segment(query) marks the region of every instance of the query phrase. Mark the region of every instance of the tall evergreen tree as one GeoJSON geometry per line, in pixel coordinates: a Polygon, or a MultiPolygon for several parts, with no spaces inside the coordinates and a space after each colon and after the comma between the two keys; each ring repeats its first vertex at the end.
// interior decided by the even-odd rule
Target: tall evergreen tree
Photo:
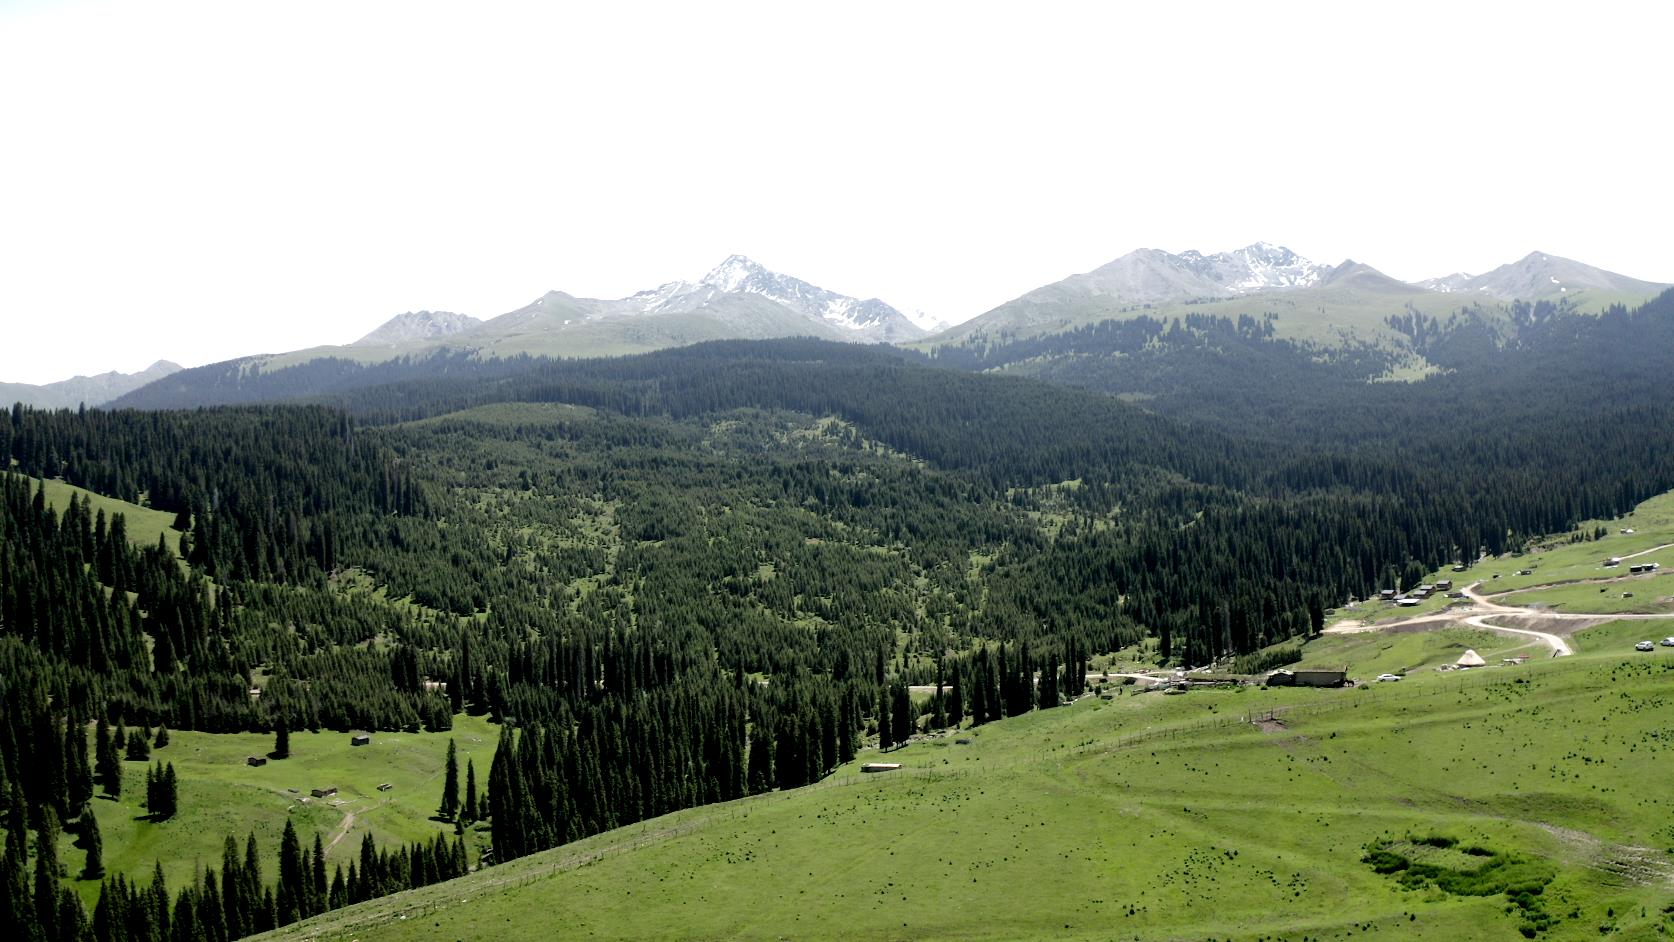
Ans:
{"type": "Polygon", "coordinates": [[[279,873],[276,894],[277,924],[283,926],[297,921],[306,915],[307,899],[309,895],[309,882],[303,858],[303,852],[293,824],[288,817],[281,838],[279,854],[279,873]]]}
{"type": "Polygon", "coordinates": [[[480,815],[478,789],[473,759],[467,758],[465,794],[462,812],[462,816],[466,825],[473,823],[479,819],[480,815]]]}
{"type": "Polygon", "coordinates": [[[272,758],[276,760],[286,759],[290,758],[290,738],[288,725],[285,720],[280,720],[276,726],[275,743],[272,758]]]}
{"type": "Polygon", "coordinates": [[[314,842],[311,863],[311,871],[310,898],[308,910],[310,915],[321,913],[327,908],[329,888],[324,847],[320,836],[316,832],[314,842]]]}
{"type": "Polygon", "coordinates": [[[443,790],[438,815],[444,819],[453,819],[459,813],[459,774],[455,741],[450,738],[446,754],[443,790]]]}
{"type": "Polygon", "coordinates": [[[85,850],[85,860],[81,879],[98,880],[103,878],[105,872],[102,857],[102,838],[96,816],[89,811],[83,818],[80,825],[81,829],[80,839],[85,850]]]}

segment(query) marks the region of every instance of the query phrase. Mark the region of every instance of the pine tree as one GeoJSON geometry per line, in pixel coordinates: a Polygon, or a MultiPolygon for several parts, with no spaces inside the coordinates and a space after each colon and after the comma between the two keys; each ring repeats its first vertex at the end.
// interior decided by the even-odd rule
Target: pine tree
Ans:
{"type": "Polygon", "coordinates": [[[877,721],[880,750],[887,752],[896,742],[894,732],[895,728],[892,717],[892,692],[882,689],[878,698],[877,721]]]}
{"type": "Polygon", "coordinates": [[[68,810],[77,811],[91,799],[93,794],[93,779],[87,751],[87,742],[84,728],[72,717],[65,720],[65,758],[67,791],[66,806],[68,810]]]}
{"type": "Polygon", "coordinates": [[[89,811],[84,817],[81,824],[81,838],[86,854],[84,867],[82,873],[82,879],[91,880],[103,879],[104,871],[102,860],[102,838],[96,817],[89,811]]]}
{"type": "Polygon", "coordinates": [[[321,913],[327,908],[329,887],[328,883],[324,848],[320,836],[316,832],[311,863],[311,877],[309,915],[321,913]]]}
{"type": "Polygon", "coordinates": [[[290,755],[290,739],[288,726],[286,722],[282,720],[277,724],[276,731],[275,746],[271,757],[276,760],[288,759],[290,755]]]}
{"type": "Polygon", "coordinates": [[[87,922],[85,910],[77,893],[65,886],[59,889],[57,911],[55,921],[59,939],[69,942],[78,942],[85,937],[87,922]]]}
{"type": "Polygon", "coordinates": [[[112,797],[120,797],[122,784],[122,769],[119,748],[112,740],[111,728],[102,716],[97,723],[95,755],[95,769],[100,783],[106,794],[112,797]]]}
{"type": "Polygon", "coordinates": [[[964,698],[961,678],[964,672],[959,663],[956,659],[952,665],[951,691],[947,709],[949,725],[955,728],[960,726],[964,718],[964,698]]]}
{"type": "Polygon", "coordinates": [[[169,732],[166,725],[160,725],[153,741],[154,748],[160,749],[166,747],[169,743],[169,732]]]}
{"type": "Polygon", "coordinates": [[[236,939],[252,933],[251,914],[248,909],[253,906],[253,901],[246,901],[245,878],[240,862],[237,842],[230,833],[224,838],[222,860],[222,882],[221,893],[223,908],[223,921],[229,939],[236,939]]]}
{"type": "Polygon", "coordinates": [[[178,782],[176,773],[171,761],[166,766],[164,773],[163,793],[167,817],[172,817],[178,812],[178,782]]]}
{"type": "Polygon", "coordinates": [[[898,683],[895,687],[891,712],[891,717],[893,728],[893,737],[899,745],[905,746],[916,729],[916,710],[911,700],[910,692],[906,685],[898,683]]]}
{"type": "Polygon", "coordinates": [[[56,810],[48,803],[40,810],[40,824],[36,832],[36,854],[34,892],[34,905],[44,938],[54,940],[60,938],[57,923],[59,908],[59,889],[62,872],[57,853],[59,822],[56,810]]]}
{"type": "Polygon", "coordinates": [[[150,746],[147,731],[142,727],[131,734],[127,737],[126,758],[130,761],[148,761],[150,757],[150,746]]]}
{"type": "Polygon", "coordinates": [[[279,879],[276,896],[277,924],[283,926],[297,921],[304,916],[308,891],[308,883],[303,860],[303,852],[293,824],[288,818],[281,839],[279,855],[279,879]]]}
{"type": "Polygon", "coordinates": [[[467,763],[465,793],[462,816],[467,826],[478,820],[480,816],[478,790],[473,760],[468,758],[467,763]]]}
{"type": "Polygon", "coordinates": [[[445,820],[454,818],[459,812],[459,780],[455,741],[450,738],[446,755],[443,791],[438,812],[439,816],[445,820]]]}

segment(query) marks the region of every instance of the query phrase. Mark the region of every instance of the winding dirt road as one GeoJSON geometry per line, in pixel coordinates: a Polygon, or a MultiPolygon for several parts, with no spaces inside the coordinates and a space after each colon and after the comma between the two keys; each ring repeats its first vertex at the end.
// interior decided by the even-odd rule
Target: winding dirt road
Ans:
{"type": "MultiPolygon", "coordinates": [[[[1438,622],[1460,624],[1501,634],[1531,638],[1541,641],[1551,649],[1553,657],[1573,655],[1575,651],[1562,636],[1554,633],[1496,624],[1487,619],[1511,617],[1568,623],[1625,620],[1652,620],[1674,618],[1674,613],[1647,614],[1643,613],[1580,613],[1558,612],[1503,604],[1478,591],[1483,582],[1478,580],[1460,590],[1469,604],[1462,608],[1452,608],[1406,619],[1379,623],[1349,622],[1326,628],[1324,632],[1342,634],[1386,630],[1438,622]]],[[[1495,595],[1534,591],[1575,583],[1561,582],[1526,587],[1495,595]]],[[[1626,560],[1671,548],[1674,544],[1666,544],[1619,558],[1626,560]]]]}

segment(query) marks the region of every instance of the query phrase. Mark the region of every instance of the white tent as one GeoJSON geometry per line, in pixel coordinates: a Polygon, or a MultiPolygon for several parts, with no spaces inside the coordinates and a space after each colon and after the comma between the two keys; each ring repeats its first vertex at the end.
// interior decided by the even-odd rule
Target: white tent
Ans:
{"type": "Polygon", "coordinates": [[[1485,660],[1472,649],[1467,649],[1458,659],[1455,663],[1459,667],[1479,667],[1487,665],[1485,660]]]}

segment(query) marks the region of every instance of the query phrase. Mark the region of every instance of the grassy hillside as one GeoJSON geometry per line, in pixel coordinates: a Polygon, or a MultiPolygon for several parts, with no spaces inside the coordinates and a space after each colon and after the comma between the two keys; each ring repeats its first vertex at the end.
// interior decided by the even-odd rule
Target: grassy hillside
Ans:
{"type": "MultiPolygon", "coordinates": [[[[1444,293],[1408,286],[1370,290],[1342,285],[1260,293],[1240,297],[1141,304],[1054,284],[910,346],[927,351],[938,346],[982,343],[1002,337],[1023,337],[1066,330],[1104,320],[1148,316],[1165,320],[1196,314],[1228,317],[1273,315],[1277,338],[1311,343],[1327,349],[1354,344],[1406,348],[1407,339],[1388,325],[1387,318],[1414,311],[1444,321],[1455,311],[1478,304],[1490,320],[1509,320],[1507,303],[1479,293],[1444,293]]],[[[1644,292],[1580,291],[1550,295],[1546,300],[1565,300],[1577,313],[1596,314],[1613,305],[1636,306],[1656,295],[1661,286],[1652,286],[1644,292]]]]}
{"type": "MultiPolygon", "coordinates": [[[[1570,613],[1657,613],[1674,611],[1674,492],[1651,497],[1617,519],[1584,521],[1573,530],[1532,543],[1522,551],[1475,561],[1459,572],[1447,567],[1425,575],[1423,582],[1451,579],[1456,587],[1481,582],[1481,591],[1504,605],[1541,608],[1570,613]],[[1632,564],[1655,561],[1666,567],[1653,574],[1631,575],[1632,564]],[[1611,557],[1623,560],[1619,566],[1606,566],[1611,557]]],[[[1454,603],[1441,592],[1410,609],[1375,600],[1340,609],[1331,621],[1383,621],[1404,620],[1442,611],[1454,603]]]]}
{"type": "MultiPolygon", "coordinates": [[[[179,532],[172,529],[174,514],[156,510],[129,502],[100,495],[88,490],[56,480],[48,479],[45,483],[47,504],[60,512],[67,506],[72,496],[91,502],[94,511],[103,511],[107,519],[119,513],[124,515],[127,534],[130,542],[141,549],[156,546],[160,537],[164,537],[170,548],[178,551],[179,532]]],[[[41,479],[34,479],[34,487],[41,479]]]]}
{"type": "MultiPolygon", "coordinates": [[[[1363,690],[1229,690],[1094,698],[965,733],[969,746],[942,737],[890,754],[904,772],[861,776],[853,764],[817,787],[674,815],[432,887],[328,915],[273,937],[326,939],[495,938],[701,939],[1354,938],[1506,939],[1539,922],[1543,938],[1653,938],[1674,925],[1665,909],[1674,898],[1674,831],[1666,812],[1666,691],[1674,676],[1674,650],[1625,661],[1616,642],[1617,625],[1581,635],[1581,657],[1456,675],[1419,671],[1402,684],[1363,690]],[[1522,859],[1518,867],[1552,876],[1530,912],[1500,894],[1465,896],[1427,884],[1408,888],[1361,861],[1369,843],[1389,840],[1401,852],[1469,870],[1487,857],[1436,854],[1409,838],[1444,837],[1522,859]]],[[[1352,664],[1359,671],[1375,668],[1380,653],[1352,664]]]]}
{"type": "MultiPolygon", "coordinates": [[[[448,733],[377,733],[369,746],[351,747],[349,734],[330,731],[292,733],[291,758],[254,768],[246,764],[247,755],[265,756],[275,745],[272,734],[214,734],[171,730],[169,746],[152,750],[152,760],[173,763],[180,782],[180,810],[172,820],[151,822],[143,809],[146,764],[125,761],[121,800],[95,799],[107,871],[147,878],[159,859],[171,886],[180,886],[202,865],[218,866],[225,836],[234,835],[242,852],[245,836],[254,831],[270,866],[287,818],[293,821],[303,841],[311,846],[314,833],[329,844],[328,865],[356,860],[363,835],[370,832],[380,846],[389,847],[453,831],[451,825],[430,820],[438,805],[448,739],[456,741],[463,789],[466,760],[474,760],[480,788],[485,782],[499,731],[482,718],[461,715],[448,733]],[[335,798],[317,800],[309,795],[315,787],[337,787],[335,798]]],[[[83,854],[64,836],[59,855],[78,873],[83,854]]],[[[97,881],[73,881],[90,907],[98,897],[97,881]]]]}

